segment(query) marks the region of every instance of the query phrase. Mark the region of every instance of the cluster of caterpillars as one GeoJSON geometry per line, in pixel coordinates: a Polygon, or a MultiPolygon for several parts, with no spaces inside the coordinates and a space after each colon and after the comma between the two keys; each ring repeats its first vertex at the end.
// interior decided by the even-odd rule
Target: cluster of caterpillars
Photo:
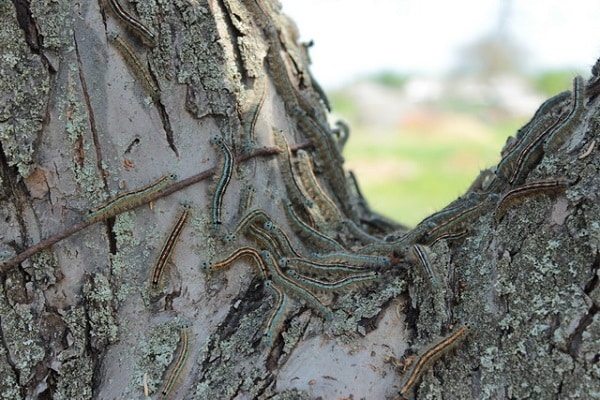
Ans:
{"type": "MultiPolygon", "coordinates": [[[[218,136],[213,136],[210,141],[221,155],[221,165],[213,190],[211,216],[213,231],[222,237],[225,249],[231,249],[242,235],[254,242],[255,246],[244,246],[234,249],[223,259],[212,264],[204,263],[205,269],[214,271],[227,266],[244,257],[250,259],[256,266],[265,286],[274,296],[276,305],[266,325],[265,338],[267,344],[271,345],[280,329],[286,309],[290,303],[289,298],[301,299],[326,318],[331,318],[334,312],[319,295],[346,289],[355,285],[372,281],[378,278],[381,271],[391,266],[390,257],[355,254],[349,251],[321,228],[328,227],[335,230],[342,229],[344,220],[335,203],[322,188],[315,175],[308,155],[301,150],[297,151],[299,163],[297,169],[292,163],[292,153],[283,134],[276,131],[276,141],[280,146],[282,162],[280,168],[288,196],[281,200],[281,206],[286,214],[288,223],[314,251],[307,255],[295,248],[287,232],[262,209],[249,210],[228,231],[221,219],[222,200],[233,171],[234,158],[230,147],[218,136]]],[[[247,210],[251,202],[247,202],[242,209],[247,210]]]]}
{"type": "MultiPolygon", "coordinates": [[[[300,131],[310,137],[317,160],[326,161],[322,167],[329,175],[327,181],[332,185],[335,196],[331,197],[319,181],[309,153],[299,149],[294,155],[283,132],[273,129],[273,134],[280,151],[280,171],[287,195],[280,201],[288,226],[303,239],[303,245],[308,251],[300,251],[293,244],[283,225],[271,217],[262,209],[249,210],[232,227],[222,221],[223,199],[234,170],[234,153],[221,135],[211,137],[210,142],[221,157],[212,196],[210,211],[213,233],[221,235],[224,242],[223,249],[228,251],[220,260],[204,264],[205,269],[215,271],[228,266],[242,258],[248,258],[256,267],[266,289],[274,298],[272,311],[265,321],[264,342],[268,347],[272,346],[280,331],[292,299],[301,300],[326,319],[332,319],[335,310],[329,294],[380,279],[388,270],[418,265],[424,270],[434,287],[440,285],[442,280],[428,258],[429,247],[442,240],[457,240],[470,234],[473,222],[492,209],[496,222],[500,221],[510,206],[522,197],[565,190],[574,181],[564,177],[526,183],[528,175],[540,161],[544,154],[559,149],[583,115],[585,93],[582,78],[576,77],[571,93],[559,95],[544,104],[531,122],[520,131],[516,139],[505,151],[493,175],[486,175],[487,181],[439,212],[425,219],[410,231],[402,231],[382,237],[366,230],[355,218],[359,213],[355,202],[350,199],[352,181],[343,172],[334,132],[303,109],[304,101],[299,101],[291,111],[300,131]],[[253,242],[254,246],[243,245],[235,248],[238,239],[243,236],[253,242]],[[568,109],[555,115],[549,111],[561,110],[568,103],[568,109]]],[[[424,371],[442,354],[466,336],[468,328],[461,328],[426,351],[405,378],[401,391],[402,396],[412,389],[424,371]]],[[[159,285],[163,271],[188,216],[190,209],[184,208],[166,239],[151,273],[153,285],[159,285]]],[[[160,188],[167,177],[163,177],[153,184],[116,198],[92,213],[90,218],[105,219],[95,216],[130,197],[160,188]]],[[[118,206],[105,212],[118,213],[118,206]]],[[[249,200],[242,209],[249,209],[249,200]]]]}
{"type": "MultiPolygon", "coordinates": [[[[284,223],[273,218],[263,209],[251,209],[251,198],[242,201],[243,215],[231,225],[223,221],[223,200],[234,172],[235,154],[222,135],[213,135],[210,140],[220,159],[210,203],[211,232],[223,238],[222,255],[202,265],[205,270],[217,272],[244,257],[252,261],[265,288],[274,299],[272,312],[266,318],[264,329],[264,344],[270,348],[277,339],[293,300],[302,301],[326,319],[331,319],[336,311],[331,294],[382,279],[390,270],[420,266],[435,287],[444,283],[429,257],[430,247],[443,240],[458,240],[471,234],[476,219],[493,210],[495,222],[500,222],[510,207],[526,196],[566,190],[575,180],[564,176],[527,183],[528,176],[545,154],[561,148],[584,114],[586,92],[582,78],[576,77],[573,82],[573,91],[560,94],[542,105],[530,123],[520,130],[513,143],[508,145],[499,164],[467,193],[442,210],[425,219],[412,230],[404,230],[368,210],[352,175],[347,176],[342,167],[341,149],[347,138],[347,129],[332,130],[322,116],[315,112],[314,101],[298,91],[289,76],[283,60],[279,34],[271,24],[266,23],[263,30],[271,45],[267,58],[268,68],[275,87],[299,132],[310,139],[313,153],[302,150],[292,151],[283,132],[273,129],[273,134],[280,151],[279,168],[286,192],[279,206],[286,218],[284,223]],[[302,250],[292,243],[286,225],[302,239],[302,250]],[[242,236],[254,244],[239,244],[242,236]]],[[[117,196],[89,212],[87,223],[103,221],[144,203],[177,181],[175,175],[168,174],[145,186],[117,196]]],[[[425,350],[405,377],[400,394],[405,395],[414,388],[423,373],[444,353],[458,344],[471,329],[463,326],[425,350]]],[[[150,286],[156,290],[164,279],[164,273],[191,212],[190,206],[184,205],[166,236],[149,274],[150,286]]],[[[151,97],[157,101],[159,92],[156,81],[126,42],[116,35],[110,38],[151,97]]],[[[154,33],[129,14],[116,0],[105,0],[113,15],[146,45],[152,47],[156,45],[154,33]]],[[[188,328],[181,327],[180,352],[164,379],[163,398],[171,394],[188,358],[188,328]]],[[[264,88],[249,124],[248,145],[253,144],[256,122],[266,93],[264,88]]],[[[256,15],[266,14],[257,3],[246,2],[256,15]]]]}
{"type": "MultiPolygon", "coordinates": [[[[265,286],[275,298],[273,311],[267,320],[264,336],[267,345],[271,345],[280,329],[290,298],[301,299],[325,318],[331,318],[333,309],[319,297],[320,293],[342,290],[353,285],[367,283],[382,277],[385,272],[393,268],[402,268],[418,265],[425,271],[434,287],[442,282],[428,255],[430,247],[442,240],[457,240],[470,234],[473,223],[482,215],[491,211],[496,222],[500,222],[508,208],[524,197],[546,193],[563,191],[575,181],[564,176],[527,183],[527,176],[538,164],[545,153],[554,152],[564,144],[573,127],[581,120],[584,110],[584,85],[580,76],[573,80],[573,91],[559,95],[543,105],[530,123],[521,130],[514,143],[508,146],[493,175],[486,175],[485,187],[477,187],[445,208],[422,221],[415,229],[381,238],[371,234],[344,213],[336,200],[329,196],[319,182],[307,152],[297,151],[294,158],[283,132],[273,131],[277,145],[282,149],[280,168],[287,195],[281,204],[291,229],[304,239],[303,245],[314,250],[306,254],[298,251],[292,244],[286,231],[263,210],[257,209],[248,212],[224,238],[226,243],[231,244],[242,234],[255,243],[256,247],[241,246],[219,261],[204,266],[211,270],[217,270],[233,263],[243,257],[249,257],[256,266],[265,286]],[[342,237],[351,237],[361,243],[344,243],[342,237]],[[559,112],[555,116],[548,109],[559,112]]],[[[413,388],[420,375],[435,358],[464,338],[469,330],[464,326],[435,345],[431,354],[426,353],[407,376],[402,387],[403,395],[413,388]]],[[[220,206],[220,201],[214,201],[213,206],[220,206]]],[[[217,192],[215,199],[223,196],[217,192]]],[[[217,191],[224,189],[217,184],[217,191]]],[[[222,177],[219,182],[229,180],[222,177]]]]}

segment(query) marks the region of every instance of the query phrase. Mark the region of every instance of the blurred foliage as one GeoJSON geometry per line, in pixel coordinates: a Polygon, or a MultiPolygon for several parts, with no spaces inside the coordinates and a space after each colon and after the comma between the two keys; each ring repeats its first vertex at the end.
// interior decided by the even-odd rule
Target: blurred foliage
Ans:
{"type": "Polygon", "coordinates": [[[544,95],[544,97],[551,97],[565,90],[571,90],[572,86],[573,77],[579,73],[573,70],[554,70],[552,71],[545,71],[536,75],[531,78],[534,89],[544,95]]]}
{"type": "MultiPolygon", "coordinates": [[[[390,126],[364,126],[357,117],[358,103],[347,89],[339,89],[329,95],[336,116],[349,123],[351,130],[350,138],[344,150],[347,168],[355,172],[363,193],[373,209],[404,224],[413,226],[427,216],[440,209],[465,192],[479,172],[496,164],[500,158],[500,151],[509,136],[513,135],[526,122],[527,118],[507,115],[485,107],[481,103],[443,97],[433,104],[424,105],[423,115],[417,116],[416,122],[400,123],[390,126]]],[[[569,71],[544,72],[532,80],[532,85],[539,90],[544,98],[569,89],[574,72],[569,71]]],[[[407,82],[406,77],[398,76],[386,72],[373,77],[371,81],[401,90],[407,82]]]]}
{"type": "Polygon", "coordinates": [[[339,89],[327,93],[327,96],[332,106],[332,109],[335,113],[343,116],[347,119],[354,119],[353,116],[357,115],[358,110],[358,106],[355,100],[348,95],[346,89],[339,89]]]}
{"type": "Polygon", "coordinates": [[[409,130],[369,133],[363,126],[353,131],[344,153],[348,168],[355,170],[363,193],[373,209],[402,223],[413,226],[430,214],[440,209],[463,193],[482,169],[492,166],[499,161],[499,151],[508,137],[524,122],[518,119],[496,130],[482,131],[481,135],[447,136],[443,127],[437,132],[425,132],[417,130],[409,130]]]}
{"type": "Polygon", "coordinates": [[[391,88],[395,88],[400,89],[404,87],[409,79],[408,75],[401,75],[395,72],[391,71],[384,71],[379,73],[375,74],[368,78],[369,81],[391,88]]]}

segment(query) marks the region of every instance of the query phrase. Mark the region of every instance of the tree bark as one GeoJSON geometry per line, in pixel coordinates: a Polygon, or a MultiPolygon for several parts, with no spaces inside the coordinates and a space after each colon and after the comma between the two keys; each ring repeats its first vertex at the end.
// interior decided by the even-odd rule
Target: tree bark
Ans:
{"type": "Polygon", "coordinates": [[[17,0],[0,3],[1,87],[0,140],[2,289],[0,293],[0,397],[8,399],[167,398],[204,399],[388,398],[403,397],[447,399],[593,398],[600,396],[600,337],[598,273],[599,218],[597,66],[587,84],[576,78],[573,91],[550,99],[504,148],[500,164],[483,172],[466,194],[410,231],[370,210],[343,164],[344,128],[331,129],[327,117],[327,99],[309,72],[307,46],[299,43],[295,25],[281,13],[276,0],[49,2],[17,0]],[[226,260],[239,249],[240,258],[226,260]]]}

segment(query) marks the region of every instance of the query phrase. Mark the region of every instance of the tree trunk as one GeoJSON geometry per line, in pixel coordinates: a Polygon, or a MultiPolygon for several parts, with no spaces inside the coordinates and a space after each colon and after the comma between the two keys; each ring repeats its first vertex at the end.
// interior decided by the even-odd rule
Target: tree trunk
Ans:
{"type": "Polygon", "coordinates": [[[342,125],[331,130],[327,118],[327,100],[308,70],[307,46],[298,43],[295,27],[272,0],[53,2],[17,0],[0,3],[1,84],[0,139],[2,289],[0,293],[0,394],[1,398],[81,399],[180,398],[191,399],[262,398],[428,398],[445,399],[600,397],[600,336],[598,275],[600,227],[598,157],[596,149],[598,77],[574,80],[574,90],[549,100],[504,148],[499,166],[483,172],[466,194],[410,231],[368,209],[352,176],[343,170],[341,152],[347,133],[342,125]]]}

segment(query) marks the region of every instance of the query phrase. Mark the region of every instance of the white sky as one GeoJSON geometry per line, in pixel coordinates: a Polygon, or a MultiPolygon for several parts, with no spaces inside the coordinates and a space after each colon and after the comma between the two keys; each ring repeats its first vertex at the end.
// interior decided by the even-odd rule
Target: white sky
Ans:
{"type": "Polygon", "coordinates": [[[325,89],[334,88],[357,77],[384,70],[406,73],[440,74],[446,72],[457,64],[460,50],[488,33],[497,31],[501,7],[509,6],[505,25],[507,34],[524,50],[527,64],[531,69],[544,68],[570,67],[587,73],[600,54],[600,0],[369,0],[280,0],[284,11],[297,23],[303,41],[314,40],[315,44],[310,50],[313,74],[325,89]]]}

